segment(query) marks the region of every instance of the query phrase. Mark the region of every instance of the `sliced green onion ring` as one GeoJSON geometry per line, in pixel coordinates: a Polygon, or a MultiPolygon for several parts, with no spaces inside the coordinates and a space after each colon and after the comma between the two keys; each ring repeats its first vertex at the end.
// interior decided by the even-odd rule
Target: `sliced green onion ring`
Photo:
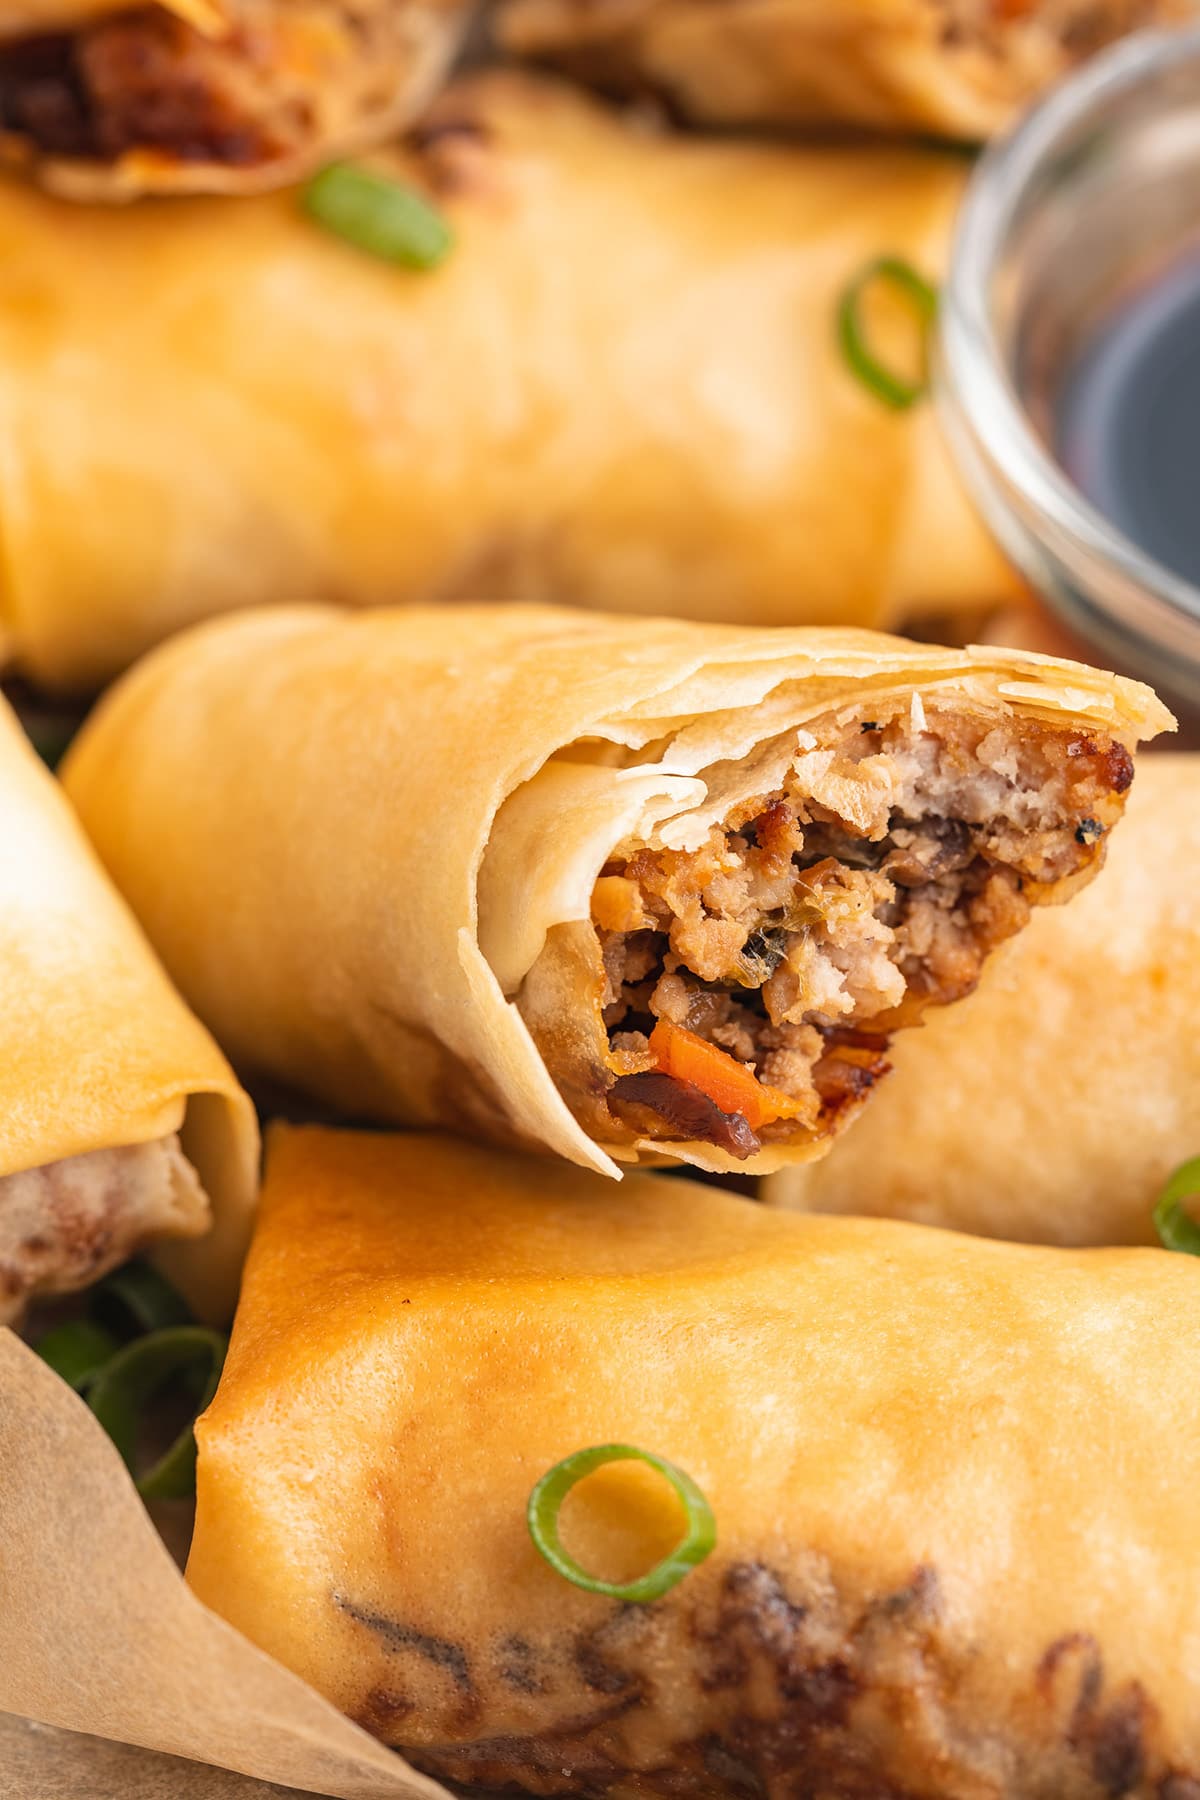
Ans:
{"type": "Polygon", "coordinates": [[[184,1498],[194,1492],[196,1449],[192,1426],[189,1422],[159,1459],[139,1476],[137,1468],[139,1427],[148,1405],[176,1379],[187,1383],[197,1414],[209,1404],[217,1388],[228,1340],[220,1333],[198,1326],[176,1326],[150,1333],[121,1349],[93,1379],[87,1398],[90,1408],[113,1441],[135,1480],[139,1493],[146,1499],[184,1498]]]}
{"type": "Polygon", "coordinates": [[[528,1527],[535,1547],[556,1572],[580,1589],[628,1602],[645,1603],[663,1596],[710,1554],[716,1543],[716,1524],[711,1508],[698,1486],[685,1472],[664,1458],[630,1445],[608,1444],[583,1449],[563,1459],[542,1476],[530,1494],[527,1511],[528,1527]],[[671,1485],[683,1505],[687,1520],[685,1533],[674,1549],[645,1575],[629,1583],[611,1583],[591,1575],[564,1550],[558,1534],[558,1515],[564,1499],[575,1485],[597,1469],[611,1462],[637,1460],[653,1468],[671,1485]]]}
{"type": "Polygon", "coordinates": [[[415,270],[428,270],[438,265],[452,249],[454,237],[443,215],[415,190],[365,167],[339,162],[324,169],[309,182],[303,193],[303,207],[310,217],[336,235],[372,256],[415,270]]]}
{"type": "Polygon", "coordinates": [[[886,254],[870,261],[854,276],[843,291],[838,305],[837,328],[839,345],[848,367],[866,389],[883,403],[896,411],[908,410],[929,393],[929,376],[927,366],[918,381],[911,381],[888,368],[870,349],[861,315],[862,299],[872,285],[890,284],[912,307],[927,354],[928,335],[938,309],[937,290],[904,259],[886,254]]]}
{"type": "Polygon", "coordinates": [[[1187,1161],[1176,1169],[1163,1188],[1154,1208],[1153,1220],[1162,1246],[1167,1250],[1200,1256],[1200,1224],[1183,1209],[1187,1200],[1200,1198],[1200,1155],[1187,1161]]]}
{"type": "Polygon", "coordinates": [[[109,1330],[89,1319],[71,1320],[52,1329],[42,1336],[34,1346],[37,1354],[65,1381],[78,1392],[88,1386],[118,1351],[118,1340],[109,1330]]]}
{"type": "Polygon", "coordinates": [[[125,1338],[193,1322],[189,1308],[172,1286],[148,1263],[135,1259],[114,1270],[92,1291],[90,1311],[103,1325],[125,1338]]]}

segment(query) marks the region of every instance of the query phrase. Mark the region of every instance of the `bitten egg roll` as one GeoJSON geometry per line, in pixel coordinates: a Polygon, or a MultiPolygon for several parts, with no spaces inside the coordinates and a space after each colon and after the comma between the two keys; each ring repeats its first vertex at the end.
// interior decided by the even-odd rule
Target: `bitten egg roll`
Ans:
{"type": "MultiPolygon", "coordinates": [[[[409,147],[376,165],[435,198],[458,239],[440,268],[416,275],[374,260],[303,217],[296,194],[103,210],[65,207],[17,182],[0,186],[0,543],[0,649],[49,686],[93,688],[180,626],[211,613],[293,597],[360,604],[455,599],[563,600],[604,609],[776,623],[888,624],[952,612],[965,620],[1014,595],[1016,582],[962,497],[929,405],[894,413],[855,379],[837,349],[835,318],[843,286],[884,251],[938,274],[964,172],[960,161],[926,152],[807,149],[706,142],[632,126],[559,85],[502,73],[462,84],[446,96],[409,147]]],[[[871,339],[900,366],[913,351],[912,319],[878,293],[871,339]]]]}
{"type": "Polygon", "coordinates": [[[787,1171],[770,1182],[765,1194],[777,1204],[821,1211],[883,1215],[1023,1241],[1077,1245],[1152,1242],[1154,1200],[1176,1166],[1200,1153],[1200,1049],[1196,1028],[1200,951],[1200,757],[1153,755],[1140,762],[1128,813],[1100,878],[1075,905],[1039,916],[1020,940],[1000,951],[969,1006],[930,1020],[917,1037],[896,1047],[894,1072],[863,1123],[820,1169],[787,1171]]]}
{"type": "Polygon", "coordinates": [[[148,1244],[199,1309],[212,1315],[231,1308],[257,1187],[258,1137],[253,1108],[211,1039],[173,990],[143,936],[102,872],[56,783],[38,759],[9,708],[0,700],[0,998],[0,1324],[14,1321],[32,1298],[78,1290],[148,1244]]]}
{"type": "Polygon", "coordinates": [[[1194,0],[744,0],[501,0],[496,30],[508,51],[546,61],[615,93],[659,94],[684,117],[708,125],[800,126],[837,124],[924,132],[962,140],[985,139],[1092,52],[1136,29],[1175,22],[1194,14],[1194,0]]]}
{"type": "Polygon", "coordinates": [[[205,626],[153,653],[103,700],[69,754],[64,780],[101,855],[183,991],[236,1061],[363,1118],[442,1125],[557,1152],[611,1174],[614,1159],[679,1158],[710,1169],[759,1171],[820,1153],[882,1075],[891,1032],[971,990],[988,951],[1096,868],[1132,775],[1131,744],[1171,721],[1146,688],[1094,670],[1009,651],[948,651],[865,632],[745,630],[545,608],[481,606],[353,613],[327,608],[270,609],[205,626]]]}
{"type": "MultiPolygon", "coordinates": [[[[201,1600],[421,1769],[485,1791],[722,1796],[1183,1800],[1200,1772],[1200,1664],[1191,1652],[1200,1603],[1193,1507],[1200,1468],[1193,1374],[1200,1348],[1196,1263],[1161,1251],[1052,1252],[885,1222],[804,1217],[757,1208],[708,1188],[639,1173],[620,1188],[580,1172],[422,1136],[390,1138],[306,1129],[272,1134],[263,1207],[220,1390],[199,1426],[198,1507],[188,1578],[201,1600]],[[665,1457],[694,1480],[715,1517],[715,1547],[678,1585],[644,1605],[579,1589],[540,1559],[526,1527],[526,1502],[541,1475],[584,1448],[617,1443],[665,1457]]],[[[670,1491],[643,1468],[616,1462],[576,1488],[559,1513],[563,1547],[586,1572],[623,1584],[655,1564],[682,1529],[670,1491]]]]}
{"type": "Polygon", "coordinates": [[[46,186],[80,200],[127,200],[144,193],[214,192],[241,193],[282,184],[333,158],[379,142],[409,122],[429,100],[453,57],[469,8],[464,0],[19,0],[0,16],[0,159],[31,170],[46,186]]]}

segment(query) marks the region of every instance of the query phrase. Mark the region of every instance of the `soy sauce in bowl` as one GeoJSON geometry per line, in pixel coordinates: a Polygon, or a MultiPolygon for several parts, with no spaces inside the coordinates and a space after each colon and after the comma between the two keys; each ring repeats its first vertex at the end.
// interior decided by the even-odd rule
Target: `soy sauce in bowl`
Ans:
{"type": "Polygon", "coordinates": [[[991,143],[974,168],[958,221],[949,275],[940,298],[934,372],[941,421],[968,487],[1013,563],[1099,662],[1146,678],[1200,725],[1200,25],[1187,29],[1132,34],[1049,93],[1005,136],[991,143]]]}
{"type": "Polygon", "coordinates": [[[1139,287],[1102,319],[1065,372],[1054,409],[1053,447],[1059,462],[1086,498],[1133,542],[1172,572],[1200,585],[1200,254],[1192,253],[1139,287]]]}

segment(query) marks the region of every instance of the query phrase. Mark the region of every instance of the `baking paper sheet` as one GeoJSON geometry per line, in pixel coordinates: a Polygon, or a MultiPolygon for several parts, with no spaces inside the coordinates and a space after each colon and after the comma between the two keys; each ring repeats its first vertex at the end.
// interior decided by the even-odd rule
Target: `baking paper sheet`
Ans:
{"type": "Polygon", "coordinates": [[[82,1401],[10,1331],[0,1331],[0,1712],[15,1715],[0,1729],[0,1795],[16,1800],[252,1800],[295,1789],[352,1800],[439,1797],[447,1791],[414,1771],[198,1603],[147,1515],[115,1450],[82,1401]],[[177,1765],[128,1756],[114,1747],[41,1735],[26,1719],[217,1766],[181,1777],[177,1765]],[[225,1769],[258,1779],[250,1784],[221,1775],[225,1769]]]}

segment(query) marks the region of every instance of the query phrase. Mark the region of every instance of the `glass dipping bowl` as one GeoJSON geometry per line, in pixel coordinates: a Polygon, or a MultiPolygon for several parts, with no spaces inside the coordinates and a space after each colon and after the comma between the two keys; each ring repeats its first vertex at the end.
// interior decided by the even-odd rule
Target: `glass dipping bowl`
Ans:
{"type": "Polygon", "coordinates": [[[1004,550],[1064,621],[1111,665],[1146,679],[1192,714],[1200,714],[1200,589],[1149,556],[1091,505],[1054,458],[1052,428],[1058,383],[1121,300],[1200,246],[1200,29],[1136,35],[1088,64],[982,155],[967,189],[941,305],[934,377],[939,408],[963,477],[1004,550]]]}

